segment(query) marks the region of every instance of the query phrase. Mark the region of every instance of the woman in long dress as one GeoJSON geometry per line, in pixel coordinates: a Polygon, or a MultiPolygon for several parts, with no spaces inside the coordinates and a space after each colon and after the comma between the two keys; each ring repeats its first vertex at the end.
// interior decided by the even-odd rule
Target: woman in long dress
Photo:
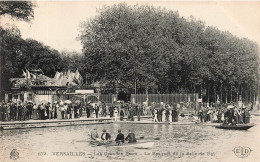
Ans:
{"type": "Polygon", "coordinates": [[[57,105],[57,118],[58,120],[62,119],[61,110],[62,108],[63,110],[63,105],[61,103],[60,107],[57,103],[56,107],[57,105]]]}
{"type": "Polygon", "coordinates": [[[38,115],[38,108],[35,103],[33,106],[32,118],[33,120],[37,120],[39,118],[38,115]]]}

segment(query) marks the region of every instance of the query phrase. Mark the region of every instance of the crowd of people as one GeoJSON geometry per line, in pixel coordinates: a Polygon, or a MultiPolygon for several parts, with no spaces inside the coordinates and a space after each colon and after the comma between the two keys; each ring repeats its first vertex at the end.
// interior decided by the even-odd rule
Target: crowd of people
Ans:
{"type": "Polygon", "coordinates": [[[201,122],[207,122],[224,123],[243,124],[251,123],[250,122],[250,112],[252,109],[252,107],[242,106],[235,105],[235,107],[232,103],[232,105],[222,105],[210,107],[202,107],[198,112],[198,118],[200,121],[201,122]]]}
{"type": "MultiPolygon", "coordinates": [[[[58,119],[70,119],[79,118],[84,115],[88,118],[94,118],[105,117],[109,116],[115,120],[125,120],[134,121],[134,116],[137,116],[137,120],[140,121],[142,116],[152,116],[152,120],[155,122],[178,122],[179,118],[184,116],[184,113],[179,113],[185,109],[184,104],[178,103],[174,104],[164,103],[151,103],[148,105],[139,103],[135,104],[128,102],[118,102],[111,104],[103,102],[93,103],[82,103],[80,102],[76,103],[57,101],[51,104],[50,102],[37,104],[30,101],[20,102],[13,102],[5,103],[3,100],[0,104],[0,121],[20,121],[33,119],[35,120],[58,119]]],[[[222,123],[220,122],[245,124],[250,122],[250,111],[252,107],[248,108],[245,106],[240,106],[236,105],[232,106],[223,105],[207,106],[200,105],[197,115],[200,122],[215,122],[222,123]]],[[[191,115],[195,116],[194,114],[191,115]]]]}
{"type": "Polygon", "coordinates": [[[20,102],[14,103],[16,102],[11,102],[7,103],[3,102],[0,105],[0,113],[1,113],[0,117],[1,121],[17,121],[15,120],[21,121],[33,119],[36,120],[57,119],[66,119],[79,118],[82,114],[82,112],[81,105],[79,104],[72,106],[72,104],[70,104],[62,102],[54,102],[52,105],[50,102],[46,103],[41,103],[37,105],[34,103],[30,101],[29,102],[25,101],[26,102],[20,102]]]}
{"type": "Polygon", "coordinates": [[[105,117],[108,115],[116,120],[120,115],[120,120],[123,120],[124,117],[126,117],[130,120],[134,120],[134,116],[138,116],[139,121],[140,120],[140,116],[144,114],[143,106],[136,104],[127,103],[123,104],[119,103],[119,104],[113,103],[115,104],[107,104],[103,102],[99,103],[74,103],[68,102],[70,103],[60,101],[60,102],[55,101],[52,105],[50,102],[37,104],[30,101],[18,102],[13,102],[5,103],[3,100],[0,104],[0,121],[21,121],[33,119],[34,120],[58,119],[68,119],[79,118],[84,115],[88,118],[94,118],[105,117]]]}

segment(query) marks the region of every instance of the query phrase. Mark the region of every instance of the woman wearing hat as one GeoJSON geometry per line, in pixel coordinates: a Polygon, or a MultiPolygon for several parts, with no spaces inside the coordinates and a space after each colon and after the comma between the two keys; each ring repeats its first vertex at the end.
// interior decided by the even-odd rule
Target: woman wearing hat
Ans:
{"type": "Polygon", "coordinates": [[[103,134],[102,132],[101,139],[104,141],[109,141],[111,139],[111,135],[105,131],[107,130],[105,129],[103,129],[103,134]]]}

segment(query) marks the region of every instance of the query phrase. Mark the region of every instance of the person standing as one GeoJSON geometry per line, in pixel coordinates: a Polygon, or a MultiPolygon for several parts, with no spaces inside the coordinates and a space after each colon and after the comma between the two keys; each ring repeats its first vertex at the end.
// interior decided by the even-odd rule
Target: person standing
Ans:
{"type": "Polygon", "coordinates": [[[178,122],[178,112],[176,108],[173,108],[172,113],[172,122],[178,122]]]}
{"type": "Polygon", "coordinates": [[[49,119],[49,112],[50,106],[50,102],[48,102],[45,106],[45,119],[49,119]]]}
{"type": "Polygon", "coordinates": [[[67,108],[67,119],[71,119],[72,117],[71,113],[72,111],[71,112],[72,107],[70,103],[67,108]]]}
{"type": "Polygon", "coordinates": [[[94,109],[96,117],[97,118],[98,118],[99,108],[100,107],[96,104],[95,103],[94,109]]]}
{"type": "Polygon", "coordinates": [[[222,122],[221,117],[222,119],[222,111],[220,107],[217,111],[217,119],[218,123],[221,123],[222,122]]]}
{"type": "Polygon", "coordinates": [[[7,113],[7,105],[4,101],[2,106],[3,108],[3,120],[6,120],[4,121],[8,120],[7,117],[8,116],[7,113]]]}
{"type": "Polygon", "coordinates": [[[120,121],[123,121],[124,116],[124,112],[122,108],[120,111],[120,121]]]}
{"type": "Polygon", "coordinates": [[[162,108],[160,108],[157,113],[159,123],[160,122],[162,122],[162,117],[164,109],[162,108]]]}
{"type": "Polygon", "coordinates": [[[233,123],[234,115],[234,107],[230,109],[229,123],[233,123]]]}
{"type": "Polygon", "coordinates": [[[53,119],[53,107],[51,103],[50,103],[48,107],[48,119],[53,119]]]}
{"type": "Polygon", "coordinates": [[[13,119],[16,120],[17,120],[18,116],[17,117],[18,107],[17,103],[13,103],[13,119]]]}
{"type": "Polygon", "coordinates": [[[81,117],[83,113],[83,108],[85,111],[86,107],[86,104],[81,104],[81,102],[78,106],[78,117],[81,117]]]}
{"type": "Polygon", "coordinates": [[[25,120],[27,119],[28,111],[27,106],[27,102],[25,102],[22,106],[22,120],[26,121],[25,120]]]}
{"type": "Polygon", "coordinates": [[[52,106],[53,116],[54,119],[58,118],[57,117],[57,103],[55,101],[52,106]]]}
{"type": "Polygon", "coordinates": [[[10,121],[11,119],[11,104],[9,102],[7,105],[7,120],[10,121]]]}
{"type": "Polygon", "coordinates": [[[114,111],[114,106],[113,105],[109,107],[110,117],[111,119],[113,117],[114,111]]]}
{"type": "Polygon", "coordinates": [[[78,103],[75,107],[74,105],[74,118],[78,118],[79,114],[79,106],[78,103]]]}
{"type": "Polygon", "coordinates": [[[165,121],[168,122],[169,122],[169,118],[170,114],[169,108],[166,108],[165,117],[165,121]]]}
{"type": "Polygon", "coordinates": [[[33,104],[34,103],[30,102],[29,111],[29,119],[32,119],[32,114],[33,108],[33,104]]]}
{"type": "Polygon", "coordinates": [[[18,120],[21,121],[22,119],[22,113],[23,109],[21,103],[19,101],[18,106],[18,120]]]}
{"type": "Polygon", "coordinates": [[[115,108],[114,113],[114,121],[117,121],[118,116],[118,112],[117,108],[115,108]]]}
{"type": "Polygon", "coordinates": [[[32,114],[32,118],[33,120],[37,120],[38,118],[38,109],[35,103],[33,106],[32,114]]]}
{"type": "Polygon", "coordinates": [[[107,107],[105,103],[102,105],[102,116],[105,117],[106,117],[106,107],[107,107]]]}
{"type": "Polygon", "coordinates": [[[250,110],[248,109],[246,109],[245,112],[246,124],[249,123],[250,123],[250,110]]]}
{"type": "Polygon", "coordinates": [[[61,108],[62,110],[63,104],[62,102],[58,102],[56,105],[57,113],[57,119],[60,119],[58,120],[62,119],[61,108]]]}
{"type": "Polygon", "coordinates": [[[139,122],[141,118],[140,119],[141,115],[141,110],[142,112],[140,105],[140,103],[137,110],[137,117],[139,122]]]}
{"type": "Polygon", "coordinates": [[[91,108],[89,103],[87,103],[86,110],[87,118],[90,118],[90,110],[91,108]]]}
{"type": "Polygon", "coordinates": [[[62,103],[61,102],[60,109],[61,115],[61,119],[64,119],[65,117],[65,110],[64,106],[66,106],[62,103]]]}
{"type": "Polygon", "coordinates": [[[43,103],[40,105],[40,120],[45,120],[45,107],[43,103]]]}
{"type": "Polygon", "coordinates": [[[29,119],[29,104],[26,100],[24,104],[25,112],[24,117],[25,119],[29,119]]]}
{"type": "Polygon", "coordinates": [[[154,122],[158,122],[158,117],[157,116],[158,110],[154,109],[154,122]]]}

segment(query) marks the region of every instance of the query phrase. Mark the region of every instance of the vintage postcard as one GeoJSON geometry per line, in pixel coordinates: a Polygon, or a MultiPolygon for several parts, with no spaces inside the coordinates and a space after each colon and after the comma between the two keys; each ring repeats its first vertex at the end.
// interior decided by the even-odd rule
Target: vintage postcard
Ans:
{"type": "Polygon", "coordinates": [[[257,162],[260,158],[260,128],[259,124],[260,108],[259,102],[260,98],[260,1],[113,1],[0,1],[0,129],[0,162],[7,162],[50,162],[129,161],[150,161],[243,162],[257,162]]]}

